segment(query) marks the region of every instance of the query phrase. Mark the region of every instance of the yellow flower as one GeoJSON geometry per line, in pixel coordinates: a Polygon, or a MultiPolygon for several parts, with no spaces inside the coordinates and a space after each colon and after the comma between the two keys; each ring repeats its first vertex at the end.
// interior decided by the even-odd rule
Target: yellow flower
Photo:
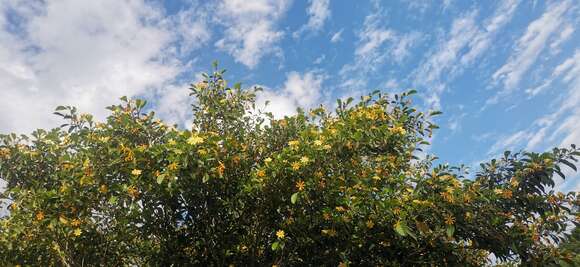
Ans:
{"type": "Polygon", "coordinates": [[[191,145],[196,145],[202,143],[203,143],[204,139],[203,138],[196,135],[192,135],[191,137],[187,139],[187,143],[191,145]]]}
{"type": "Polygon", "coordinates": [[[80,228],[76,228],[73,233],[74,235],[78,237],[79,236],[82,234],[82,230],[80,228]]]}
{"type": "Polygon", "coordinates": [[[197,88],[202,90],[207,88],[208,86],[208,84],[206,82],[202,81],[203,82],[198,82],[196,85],[197,88]]]}
{"type": "Polygon", "coordinates": [[[175,145],[176,145],[176,141],[174,139],[170,139],[168,142],[168,144],[172,146],[175,145]]]}
{"type": "Polygon", "coordinates": [[[265,163],[269,163],[273,160],[269,157],[265,159],[264,160],[265,163]]]}
{"type": "Polygon", "coordinates": [[[452,217],[454,216],[448,215],[446,215],[445,222],[445,224],[449,225],[453,225],[455,221],[456,220],[452,217]]]}
{"type": "Polygon", "coordinates": [[[326,150],[330,150],[331,149],[331,145],[327,145],[329,144],[325,145],[322,147],[326,150]]]}
{"type": "Polygon", "coordinates": [[[141,175],[142,171],[138,169],[133,169],[131,172],[131,174],[137,176],[141,175]]]}
{"type": "Polygon", "coordinates": [[[130,196],[134,198],[138,197],[139,193],[139,192],[136,188],[135,186],[131,186],[127,188],[127,192],[130,196]]]}
{"type": "Polygon", "coordinates": [[[309,163],[310,159],[308,157],[304,156],[302,158],[301,156],[300,162],[306,165],[307,164],[309,163]]]}
{"type": "Polygon", "coordinates": [[[40,221],[44,219],[45,217],[44,212],[42,211],[40,211],[36,213],[36,217],[35,215],[37,221],[40,221]]]}
{"type": "Polygon", "coordinates": [[[178,169],[178,164],[174,162],[172,163],[170,163],[167,168],[172,171],[174,171],[178,169]]]}
{"type": "Polygon", "coordinates": [[[292,147],[297,146],[299,145],[299,141],[295,140],[291,140],[293,141],[289,141],[288,144],[290,146],[294,146],[292,147]]]}
{"type": "Polygon", "coordinates": [[[108,188],[107,185],[103,184],[101,186],[100,184],[99,191],[100,193],[104,193],[103,194],[108,192],[108,188]]]}
{"type": "Polygon", "coordinates": [[[370,229],[372,229],[374,226],[375,225],[373,221],[372,220],[369,220],[366,222],[366,226],[370,229]]]}
{"type": "Polygon", "coordinates": [[[285,232],[283,230],[279,230],[276,232],[276,236],[280,239],[283,239],[285,236],[285,232]]]}
{"type": "Polygon", "coordinates": [[[512,177],[510,180],[510,185],[513,187],[517,187],[519,184],[519,182],[518,182],[516,177],[512,177]]]}
{"type": "Polygon", "coordinates": [[[394,208],[393,211],[393,212],[395,215],[399,215],[401,213],[401,209],[397,207],[398,208],[394,208]]]}
{"type": "Polygon", "coordinates": [[[319,146],[320,146],[324,143],[320,140],[315,140],[314,143],[314,145],[319,146]]]}
{"type": "Polygon", "coordinates": [[[339,212],[344,212],[345,210],[345,208],[341,206],[337,206],[336,208],[335,206],[335,210],[339,212]]]}
{"type": "Polygon", "coordinates": [[[65,225],[68,224],[68,220],[62,215],[60,216],[59,217],[59,221],[63,224],[65,225]]]}
{"type": "Polygon", "coordinates": [[[332,229],[325,229],[321,230],[322,234],[327,235],[331,237],[337,236],[335,235],[337,234],[336,230],[332,229]]]}
{"type": "Polygon", "coordinates": [[[389,130],[394,134],[406,135],[404,134],[406,134],[406,130],[403,128],[399,126],[395,127],[393,127],[389,130]]]}
{"type": "Polygon", "coordinates": [[[266,176],[266,172],[263,170],[258,170],[257,174],[256,175],[261,178],[265,177],[266,176]]]}
{"type": "Polygon", "coordinates": [[[513,198],[512,197],[512,191],[510,190],[504,190],[502,196],[507,199],[513,198]]]}
{"type": "Polygon", "coordinates": [[[323,213],[323,218],[326,220],[330,220],[331,218],[331,217],[330,213],[326,212],[323,213]]]}
{"type": "Polygon", "coordinates": [[[303,191],[305,187],[305,182],[301,180],[300,180],[296,182],[295,186],[299,191],[303,191]]]}
{"type": "Polygon", "coordinates": [[[498,195],[499,195],[503,194],[503,190],[501,189],[494,189],[494,193],[498,195]]]}
{"type": "Polygon", "coordinates": [[[217,168],[217,169],[219,176],[223,176],[224,174],[225,169],[225,165],[220,161],[219,160],[219,164],[217,168]]]}
{"type": "Polygon", "coordinates": [[[293,170],[299,170],[301,166],[302,165],[298,162],[293,162],[291,166],[293,170]]]}
{"type": "Polygon", "coordinates": [[[73,219],[71,222],[71,226],[76,227],[80,225],[81,223],[82,222],[78,219],[73,219]]]}
{"type": "Polygon", "coordinates": [[[469,221],[473,218],[473,214],[470,212],[466,212],[465,214],[465,218],[469,221]]]}
{"type": "Polygon", "coordinates": [[[454,198],[453,195],[447,192],[441,192],[440,194],[445,201],[452,203],[454,202],[454,198]]]}

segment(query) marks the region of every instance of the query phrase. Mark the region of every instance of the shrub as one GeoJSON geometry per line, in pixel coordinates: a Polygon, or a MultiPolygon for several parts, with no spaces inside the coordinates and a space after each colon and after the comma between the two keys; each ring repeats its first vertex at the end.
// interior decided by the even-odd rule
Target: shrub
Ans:
{"type": "Polygon", "coordinates": [[[319,107],[280,120],[255,108],[256,88],[243,91],[238,83],[230,88],[217,68],[205,80],[191,87],[191,95],[195,98],[193,124],[190,131],[166,125],[151,112],[144,113],[145,101],[122,98],[122,104],[109,107],[111,114],[104,122],[95,122],[90,115],[78,113],[74,107],[58,107],[55,112],[67,122],[60,127],[50,130],[37,130],[29,136],[12,134],[0,136],[0,176],[8,182],[3,197],[9,200],[9,214],[0,220],[0,262],[4,265],[154,265],[279,265],[449,265],[478,266],[488,264],[491,253],[500,261],[535,265],[556,264],[573,256],[557,249],[571,223],[578,224],[578,198],[575,192],[565,194],[553,191],[555,174],[564,177],[560,166],[576,167],[573,162],[580,152],[575,146],[544,153],[506,153],[502,158],[484,163],[472,179],[467,179],[464,168],[433,164],[435,157],[417,158],[417,151],[429,144],[426,140],[438,126],[429,121],[437,112],[427,115],[412,107],[410,96],[414,91],[392,96],[374,92],[354,104],[352,99],[338,102],[334,113],[319,107]]]}

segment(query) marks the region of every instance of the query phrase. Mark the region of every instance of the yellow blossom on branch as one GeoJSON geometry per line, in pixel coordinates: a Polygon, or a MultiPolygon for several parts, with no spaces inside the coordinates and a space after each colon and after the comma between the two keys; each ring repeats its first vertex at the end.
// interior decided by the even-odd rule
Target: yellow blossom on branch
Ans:
{"type": "Polygon", "coordinates": [[[295,186],[299,191],[303,191],[305,187],[305,182],[301,180],[300,180],[296,182],[295,186]]]}
{"type": "Polygon", "coordinates": [[[77,237],[81,235],[82,234],[82,230],[80,228],[76,228],[73,232],[74,236],[78,236],[77,237]]]}
{"type": "Polygon", "coordinates": [[[40,212],[37,212],[35,216],[37,221],[40,221],[44,219],[45,217],[44,212],[42,211],[38,211],[40,212]]]}
{"type": "Polygon", "coordinates": [[[203,138],[196,135],[193,135],[187,139],[187,143],[191,145],[195,145],[200,144],[204,142],[204,140],[203,138]]]}
{"type": "Polygon", "coordinates": [[[285,232],[282,230],[278,230],[276,233],[277,238],[281,239],[285,238],[285,232]]]}
{"type": "Polygon", "coordinates": [[[455,220],[453,216],[448,214],[447,216],[446,214],[445,220],[445,224],[449,225],[453,225],[455,222],[455,220]]]}
{"type": "Polygon", "coordinates": [[[293,170],[299,170],[301,166],[302,165],[298,162],[293,162],[291,165],[291,166],[293,170]]]}

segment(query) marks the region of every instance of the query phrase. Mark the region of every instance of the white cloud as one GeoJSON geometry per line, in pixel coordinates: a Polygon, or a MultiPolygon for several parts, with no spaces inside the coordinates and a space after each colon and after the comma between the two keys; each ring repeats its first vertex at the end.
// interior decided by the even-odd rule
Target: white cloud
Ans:
{"type": "Polygon", "coordinates": [[[477,36],[478,30],[475,20],[476,13],[472,12],[454,20],[451,29],[445,38],[441,40],[433,52],[429,53],[426,58],[417,70],[413,74],[416,86],[427,87],[430,93],[425,100],[430,108],[440,109],[440,95],[445,89],[445,78],[449,79],[450,73],[455,66],[460,58],[460,53],[467,48],[472,40],[477,36]]]}
{"type": "Polygon", "coordinates": [[[342,34],[344,30],[345,29],[341,29],[341,30],[333,34],[333,36],[332,36],[330,41],[333,43],[336,43],[342,40],[342,34]]]}
{"type": "Polygon", "coordinates": [[[312,63],[317,65],[321,63],[325,60],[326,57],[325,54],[320,55],[319,57],[314,60],[315,61],[312,63]]]}
{"type": "MultiPolygon", "coordinates": [[[[557,82],[561,83],[560,87],[563,88],[562,97],[555,99],[551,106],[557,107],[556,109],[535,120],[530,126],[501,139],[494,144],[490,150],[490,153],[496,152],[507,147],[522,147],[527,150],[548,149],[553,146],[566,147],[572,144],[580,145],[580,109],[580,48],[574,54],[555,67],[550,78],[546,84],[550,85],[557,82]]],[[[557,179],[557,190],[569,191],[580,186],[580,180],[569,179],[565,181],[557,179]]],[[[568,175],[578,175],[568,171],[568,175]]]]}
{"type": "Polygon", "coordinates": [[[391,29],[386,27],[385,22],[384,11],[376,1],[375,3],[375,10],[370,14],[365,17],[364,26],[358,33],[358,38],[354,54],[354,62],[343,66],[340,73],[342,79],[341,86],[356,91],[364,90],[366,86],[366,81],[370,73],[374,72],[386,62],[395,63],[401,63],[406,57],[410,55],[409,50],[420,40],[422,35],[417,32],[412,32],[404,34],[398,33],[391,29]]]}
{"type": "Polygon", "coordinates": [[[216,47],[226,51],[234,57],[236,61],[241,63],[250,68],[254,68],[265,55],[275,53],[280,50],[277,44],[284,35],[283,31],[277,29],[277,22],[283,17],[289,6],[290,2],[289,0],[276,1],[272,0],[259,0],[255,1],[235,0],[223,0],[218,6],[216,19],[225,26],[224,37],[215,43],[216,47]]]}
{"type": "Polygon", "coordinates": [[[513,150],[519,147],[526,142],[530,138],[532,134],[526,131],[522,130],[514,133],[510,135],[508,135],[501,137],[492,145],[488,151],[488,155],[496,154],[503,150],[513,150]]]}
{"type": "Polygon", "coordinates": [[[575,30],[574,26],[570,24],[566,24],[560,32],[558,36],[550,45],[550,51],[552,55],[558,54],[561,50],[560,46],[564,43],[571,37],[575,30]]]}
{"type": "Polygon", "coordinates": [[[169,85],[180,72],[182,64],[178,58],[178,53],[186,53],[209,38],[209,33],[196,27],[201,20],[189,21],[183,14],[176,18],[168,18],[156,7],[141,1],[119,1],[109,0],[94,2],[69,1],[33,2],[29,1],[3,2],[0,6],[1,14],[9,12],[18,18],[17,25],[11,24],[2,16],[0,32],[0,115],[0,131],[28,132],[36,128],[54,127],[59,119],[51,113],[56,105],[74,105],[84,112],[95,114],[99,119],[108,114],[104,107],[116,102],[121,95],[137,96],[146,94],[153,89],[169,85]],[[177,22],[193,27],[188,29],[176,27],[177,22]],[[7,29],[17,27],[17,31],[7,29]]]}
{"type": "Polygon", "coordinates": [[[263,92],[259,93],[257,99],[257,103],[261,105],[263,103],[267,100],[270,101],[269,105],[265,107],[265,110],[274,114],[277,119],[287,115],[295,114],[297,107],[307,108],[311,108],[321,103],[323,99],[322,84],[326,78],[325,75],[311,71],[303,74],[296,72],[291,72],[287,74],[287,78],[283,87],[277,90],[274,90],[266,88],[263,92]]]}
{"type": "MultiPolygon", "coordinates": [[[[493,74],[493,79],[494,83],[502,83],[503,89],[499,94],[504,95],[510,92],[516,88],[523,76],[536,60],[546,45],[549,39],[552,35],[560,30],[564,22],[564,15],[570,8],[570,1],[562,1],[552,3],[546,7],[546,12],[539,18],[529,24],[525,33],[518,41],[515,50],[506,63],[493,74]]],[[[491,101],[497,101],[497,96],[496,99],[491,101]]]]}
{"type": "Polygon", "coordinates": [[[485,52],[489,47],[495,36],[512,18],[516,9],[519,4],[519,0],[512,0],[508,1],[502,1],[495,11],[493,16],[487,19],[484,23],[483,27],[474,37],[469,44],[469,52],[462,56],[461,61],[462,65],[467,65],[471,64],[485,52]]]}
{"type": "Polygon", "coordinates": [[[309,17],[307,24],[303,25],[299,30],[293,33],[293,37],[297,38],[303,33],[308,31],[312,32],[316,32],[322,29],[326,20],[330,18],[331,14],[329,4],[329,0],[309,0],[310,5],[307,10],[307,13],[309,17]]]}
{"type": "Polygon", "coordinates": [[[392,78],[390,79],[386,82],[384,86],[389,89],[399,89],[399,83],[394,79],[392,78]]]}
{"type": "Polygon", "coordinates": [[[211,39],[211,33],[208,29],[210,28],[209,22],[207,18],[207,14],[204,7],[196,5],[193,5],[188,8],[181,11],[176,15],[172,17],[170,17],[172,30],[177,32],[179,39],[180,52],[183,56],[191,52],[191,51],[199,48],[206,44],[211,39]]]}
{"type": "Polygon", "coordinates": [[[416,86],[426,87],[430,91],[425,100],[430,108],[440,109],[440,96],[446,89],[446,84],[470,66],[488,50],[490,45],[496,37],[499,31],[511,20],[518,5],[519,1],[514,0],[510,1],[504,1],[499,4],[493,15],[483,21],[482,25],[477,25],[477,11],[469,12],[454,20],[450,31],[440,41],[434,50],[430,53],[413,75],[416,86]]]}

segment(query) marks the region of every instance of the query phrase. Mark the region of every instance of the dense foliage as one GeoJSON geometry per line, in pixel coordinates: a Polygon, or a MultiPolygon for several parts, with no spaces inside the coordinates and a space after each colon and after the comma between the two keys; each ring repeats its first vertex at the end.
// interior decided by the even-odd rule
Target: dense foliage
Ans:
{"type": "Polygon", "coordinates": [[[0,220],[0,265],[112,266],[227,265],[381,265],[385,266],[434,265],[480,266],[496,262],[517,262],[532,265],[558,264],[573,259],[575,251],[558,249],[557,245],[578,221],[578,196],[576,192],[564,194],[552,191],[555,175],[564,176],[560,168],[566,165],[574,170],[579,150],[574,147],[543,153],[505,153],[504,157],[484,163],[472,179],[465,179],[465,169],[445,165],[433,166],[434,157],[415,157],[437,127],[429,121],[437,112],[427,115],[413,108],[409,96],[414,91],[392,96],[374,92],[358,101],[338,101],[336,110],[331,113],[320,107],[278,120],[254,107],[257,88],[244,90],[237,84],[230,88],[222,76],[223,72],[216,69],[203,81],[191,86],[191,94],[195,98],[193,126],[189,131],[163,124],[152,112],[144,113],[145,101],[123,99],[122,104],[109,107],[111,114],[105,122],[94,122],[90,115],[80,114],[72,107],[58,107],[57,112],[67,123],[54,130],[37,130],[29,136],[0,135],[0,176],[7,181],[7,189],[3,194],[9,206],[9,214],[0,220]]]}

